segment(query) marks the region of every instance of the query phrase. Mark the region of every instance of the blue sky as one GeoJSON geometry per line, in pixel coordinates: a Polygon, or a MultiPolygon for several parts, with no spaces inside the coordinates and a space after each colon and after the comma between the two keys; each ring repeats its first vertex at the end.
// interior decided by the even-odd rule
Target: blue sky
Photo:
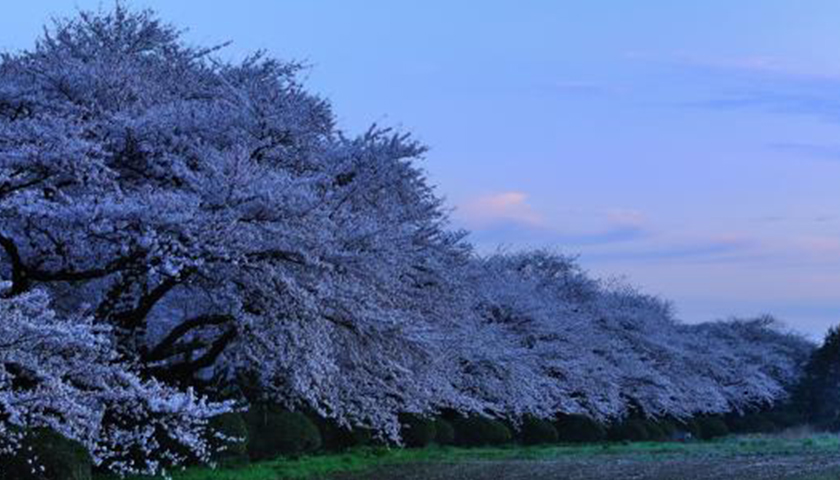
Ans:
{"type": "MultiPolygon", "coordinates": [[[[130,5],[155,8],[165,19],[189,29],[187,39],[197,43],[235,42],[222,53],[234,59],[256,49],[310,64],[306,80],[311,90],[331,99],[343,128],[357,133],[373,122],[407,129],[432,147],[423,166],[453,210],[454,224],[473,230],[472,239],[482,251],[542,247],[579,255],[582,266],[599,276],[622,276],[646,290],[673,300],[680,317],[690,322],[769,312],[815,338],[840,320],[840,53],[840,3],[833,1],[527,1],[282,1],[134,0],[130,5]]],[[[28,48],[47,19],[110,1],[31,1],[6,4],[0,22],[0,50],[28,48]]]]}

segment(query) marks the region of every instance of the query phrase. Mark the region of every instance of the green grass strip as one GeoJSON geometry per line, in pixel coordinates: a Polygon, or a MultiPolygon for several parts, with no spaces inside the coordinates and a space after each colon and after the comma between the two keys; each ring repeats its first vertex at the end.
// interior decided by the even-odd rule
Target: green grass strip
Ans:
{"type": "MultiPolygon", "coordinates": [[[[284,458],[242,466],[213,469],[206,467],[194,467],[171,474],[174,480],[304,480],[322,478],[331,474],[361,472],[384,466],[417,463],[455,463],[469,461],[496,460],[545,460],[574,457],[583,458],[598,456],[628,456],[637,459],[649,459],[681,457],[755,455],[783,455],[837,453],[840,449],[840,437],[833,435],[813,435],[801,438],[788,438],[773,436],[754,435],[730,437],[708,442],[686,443],[641,442],[633,443],[613,443],[578,445],[558,445],[529,447],[515,446],[475,448],[435,447],[420,449],[405,449],[381,447],[369,447],[354,449],[344,453],[314,455],[297,458],[284,458]]],[[[131,477],[131,480],[150,480],[149,477],[131,477]]]]}

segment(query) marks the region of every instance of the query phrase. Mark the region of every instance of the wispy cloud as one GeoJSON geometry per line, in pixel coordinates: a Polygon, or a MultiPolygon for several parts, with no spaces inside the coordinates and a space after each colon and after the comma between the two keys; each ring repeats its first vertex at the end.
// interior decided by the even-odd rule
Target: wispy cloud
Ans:
{"type": "Polygon", "coordinates": [[[840,259],[840,238],[824,236],[806,236],[798,239],[797,243],[804,253],[822,259],[826,259],[831,258],[840,259]]]}
{"type": "Polygon", "coordinates": [[[606,227],[600,230],[588,232],[570,232],[548,227],[530,226],[508,222],[481,229],[475,229],[471,231],[471,240],[482,249],[493,251],[499,246],[514,246],[522,248],[550,248],[576,252],[582,247],[603,245],[626,242],[638,239],[644,236],[645,232],[636,228],[618,227],[606,227]]]}
{"type": "Polygon", "coordinates": [[[840,219],[840,216],[833,214],[820,214],[816,215],[801,215],[797,216],[779,215],[768,215],[752,218],[751,221],[756,223],[769,224],[777,224],[782,222],[809,223],[816,223],[821,224],[834,222],[840,219]]]}
{"type": "Polygon", "coordinates": [[[616,227],[639,229],[643,229],[648,223],[647,217],[641,212],[637,210],[627,209],[613,209],[608,211],[605,213],[610,224],[616,227]]]}
{"type": "Polygon", "coordinates": [[[758,217],[751,219],[753,222],[769,224],[772,223],[777,223],[787,221],[788,217],[781,215],[767,215],[758,217]]]}
{"type": "Polygon", "coordinates": [[[671,59],[671,63],[686,68],[716,72],[725,72],[729,74],[737,73],[754,78],[760,77],[774,80],[785,79],[790,80],[816,82],[831,82],[840,81],[840,69],[836,70],[816,69],[788,59],[776,56],[761,55],[723,56],[718,57],[695,55],[682,53],[676,55],[671,59]]]}
{"type": "Polygon", "coordinates": [[[583,258],[587,260],[601,262],[646,262],[711,263],[730,263],[756,260],[766,257],[761,251],[759,243],[749,238],[735,235],[677,240],[669,239],[660,239],[635,248],[588,253],[584,253],[583,258]]]}
{"type": "Polygon", "coordinates": [[[500,245],[509,244],[533,247],[552,247],[567,248],[623,242],[641,238],[649,234],[647,220],[642,213],[631,209],[613,209],[597,212],[577,212],[572,218],[550,219],[544,214],[536,210],[528,201],[528,195],[522,192],[513,191],[484,196],[465,202],[454,214],[455,219],[471,230],[472,239],[480,245],[494,248],[500,245]]]}
{"type": "Polygon", "coordinates": [[[692,100],[681,103],[685,107],[727,110],[742,109],[758,109],[776,114],[813,116],[824,122],[840,123],[840,97],[836,94],[840,87],[840,63],[836,67],[824,66],[818,68],[780,57],[768,56],[746,56],[716,57],[678,53],[667,55],[638,52],[625,54],[626,59],[639,62],[644,62],[684,74],[688,83],[692,78],[695,83],[708,87],[717,85],[718,93],[713,93],[706,98],[692,100]]]}
{"type": "Polygon", "coordinates": [[[718,56],[697,54],[683,51],[666,54],[647,51],[631,51],[624,54],[625,59],[649,64],[667,66],[696,73],[707,72],[716,74],[725,73],[729,76],[738,75],[755,79],[762,78],[776,80],[783,79],[816,82],[831,82],[840,81],[840,64],[833,68],[822,67],[816,68],[798,61],[783,57],[770,55],[746,55],[718,56]]]}
{"type": "Polygon", "coordinates": [[[818,88],[806,85],[797,85],[789,83],[777,85],[773,87],[758,86],[754,87],[741,87],[738,92],[714,98],[693,102],[687,102],[687,106],[701,107],[716,109],[759,109],[771,113],[783,115],[810,116],[825,122],[836,123],[840,122],[840,102],[836,93],[840,86],[839,81],[830,88],[822,87],[818,88]]]}

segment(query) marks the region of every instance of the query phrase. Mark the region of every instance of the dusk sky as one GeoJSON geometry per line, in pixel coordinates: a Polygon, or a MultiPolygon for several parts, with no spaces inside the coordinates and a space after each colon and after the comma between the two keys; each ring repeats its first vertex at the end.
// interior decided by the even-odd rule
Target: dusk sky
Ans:
{"type": "MultiPolygon", "coordinates": [[[[164,19],[187,29],[186,39],[202,44],[234,41],[218,55],[235,60],[256,49],[309,64],[307,88],[331,100],[342,128],[357,134],[374,122],[407,130],[431,147],[423,167],[453,210],[454,226],[468,228],[480,252],[538,247],[580,256],[582,267],[601,277],[622,276],[644,290],[674,301],[678,317],[689,322],[771,313],[815,339],[840,320],[840,4],[834,1],[480,1],[192,1],[135,0],[128,5],[155,8],[164,19]]],[[[108,1],[34,1],[5,3],[0,23],[0,51],[30,48],[47,19],[112,4],[108,1]]]]}

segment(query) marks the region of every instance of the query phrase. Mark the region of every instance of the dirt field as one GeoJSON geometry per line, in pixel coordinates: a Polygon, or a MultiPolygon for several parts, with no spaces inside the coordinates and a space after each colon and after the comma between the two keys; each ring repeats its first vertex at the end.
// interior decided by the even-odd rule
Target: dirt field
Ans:
{"type": "Polygon", "coordinates": [[[840,451],[833,453],[808,454],[759,454],[730,456],[686,457],[656,457],[620,456],[585,458],[565,458],[546,460],[533,460],[473,461],[445,464],[410,465],[395,467],[387,467],[360,475],[341,476],[336,478],[343,480],[588,480],[797,480],[829,480],[840,479],[840,451]]]}

